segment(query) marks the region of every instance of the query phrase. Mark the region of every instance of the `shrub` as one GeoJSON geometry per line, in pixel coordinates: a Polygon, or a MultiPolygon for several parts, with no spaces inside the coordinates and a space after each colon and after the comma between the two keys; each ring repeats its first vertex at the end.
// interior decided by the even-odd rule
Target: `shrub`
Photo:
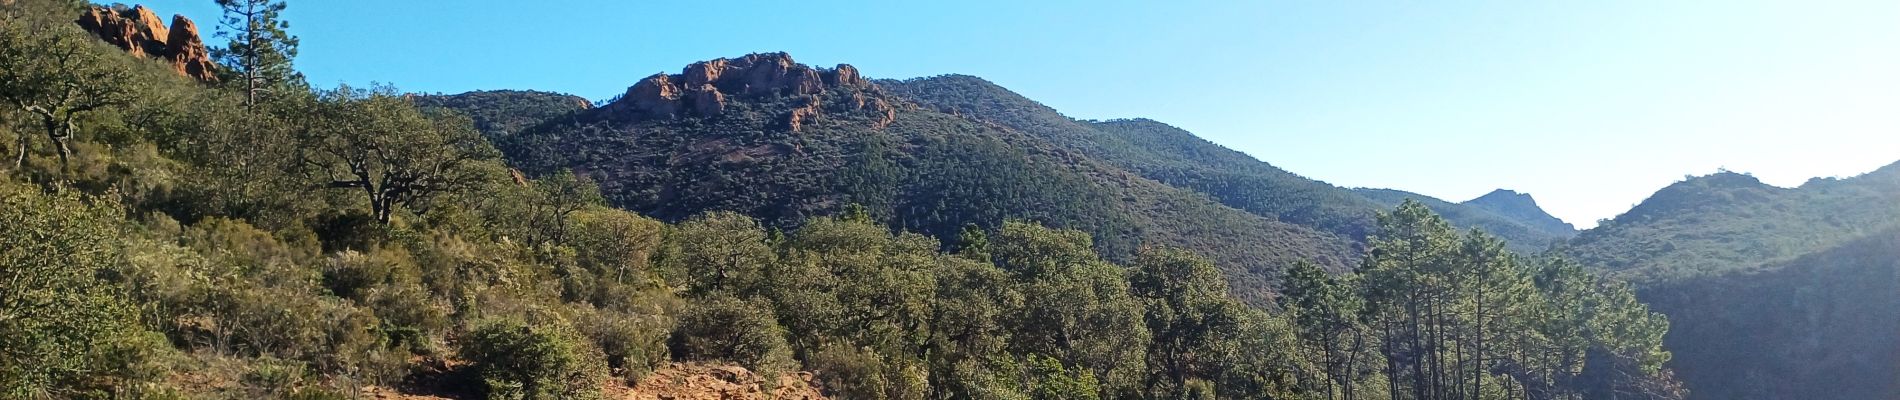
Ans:
{"type": "Polygon", "coordinates": [[[599,381],[604,372],[599,351],[586,343],[570,326],[558,320],[529,323],[522,320],[505,318],[485,321],[463,338],[460,347],[461,357],[473,363],[487,397],[491,399],[590,399],[599,397],[599,381]]]}
{"type": "Polygon", "coordinates": [[[690,309],[683,315],[678,328],[673,334],[671,345],[674,354],[686,360],[707,361],[731,361],[746,367],[762,376],[774,376],[795,367],[785,336],[785,331],[777,322],[769,309],[730,296],[716,295],[702,300],[698,306],[690,309]]]}
{"type": "Polygon", "coordinates": [[[913,360],[889,357],[868,349],[835,345],[827,347],[811,356],[810,363],[827,391],[840,398],[869,398],[900,400],[921,399],[926,397],[927,383],[926,372],[913,360]]]}
{"type": "Polygon", "coordinates": [[[0,182],[0,317],[0,360],[0,397],[62,397],[62,382],[71,382],[90,372],[86,353],[100,343],[107,342],[128,331],[127,321],[135,314],[99,276],[110,276],[122,270],[123,256],[116,244],[122,230],[110,221],[118,216],[105,204],[89,204],[74,195],[46,195],[35,188],[0,182]]]}
{"type": "Polygon", "coordinates": [[[668,360],[667,338],[675,323],[672,318],[662,315],[643,315],[599,309],[584,309],[577,319],[577,328],[603,351],[610,371],[630,382],[634,382],[651,372],[668,360]]]}

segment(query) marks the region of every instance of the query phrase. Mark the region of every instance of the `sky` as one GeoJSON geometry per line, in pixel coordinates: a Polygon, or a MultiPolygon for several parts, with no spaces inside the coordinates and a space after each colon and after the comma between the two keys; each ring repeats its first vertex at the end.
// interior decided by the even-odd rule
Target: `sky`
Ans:
{"type": "MultiPolygon", "coordinates": [[[[643,77],[701,60],[783,50],[802,63],[825,66],[848,62],[873,78],[904,78],[956,73],[980,76],[1080,119],[1149,118],[1174,125],[1299,174],[1341,186],[1395,188],[1460,202],[1502,187],[1532,194],[1553,215],[1585,228],[1626,211],[1658,189],[1690,176],[1725,170],[1748,173],[1777,186],[1796,186],[1813,177],[1851,177],[1900,160],[1900,1],[1785,1],[1128,1],[1120,0],[804,1],[470,0],[447,2],[364,0],[291,0],[285,18],[303,42],[297,64],[317,86],[382,82],[408,91],[453,93],[484,89],[536,89],[607,99],[643,77]]],[[[145,4],[162,14],[183,13],[211,34],[218,12],[211,0],[153,0],[145,4]]]]}

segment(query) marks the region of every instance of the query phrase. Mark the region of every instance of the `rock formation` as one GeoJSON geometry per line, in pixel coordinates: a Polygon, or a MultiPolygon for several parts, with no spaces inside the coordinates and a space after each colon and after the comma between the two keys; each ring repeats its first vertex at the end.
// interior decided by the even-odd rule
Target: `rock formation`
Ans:
{"type": "Polygon", "coordinates": [[[205,82],[215,81],[215,67],[194,23],[183,15],[175,15],[169,28],[149,9],[140,5],[129,9],[100,6],[90,6],[75,23],[108,42],[137,56],[165,60],[180,74],[205,82]]]}
{"type": "Polygon", "coordinates": [[[718,59],[689,64],[678,75],[654,74],[631,86],[620,100],[608,106],[615,113],[641,119],[666,119],[688,117],[715,117],[725,114],[729,101],[737,99],[764,99],[794,97],[794,109],[784,115],[785,126],[796,132],[821,115],[825,105],[843,101],[850,106],[833,108],[841,111],[866,112],[873,116],[878,126],[888,125],[895,116],[895,108],[888,102],[871,94],[877,93],[876,86],[861,76],[855,67],[843,64],[827,71],[797,63],[786,53],[750,54],[736,59],[718,59]]]}
{"type": "Polygon", "coordinates": [[[174,15],[167,42],[168,53],[166,57],[180,74],[206,82],[215,81],[215,65],[210,59],[210,55],[193,21],[181,15],[174,15]]]}

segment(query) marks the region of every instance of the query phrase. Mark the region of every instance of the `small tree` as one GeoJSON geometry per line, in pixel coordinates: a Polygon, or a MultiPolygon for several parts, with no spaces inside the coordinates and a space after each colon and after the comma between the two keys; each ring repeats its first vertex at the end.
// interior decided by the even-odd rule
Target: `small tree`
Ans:
{"type": "Polygon", "coordinates": [[[395,207],[406,207],[417,213],[426,212],[431,201],[439,195],[465,190],[487,178],[486,169],[481,168],[480,162],[495,157],[495,151],[473,128],[467,118],[440,110],[418,110],[387,86],[365,91],[345,86],[322,94],[312,117],[302,130],[301,139],[305,164],[320,180],[323,187],[361,190],[369,202],[373,218],[387,224],[395,207]]]}
{"type": "MultiPolygon", "coordinates": [[[[130,81],[129,70],[112,65],[88,43],[88,39],[64,26],[46,26],[42,23],[14,20],[0,27],[0,97],[35,118],[57,151],[63,168],[68,164],[71,151],[67,141],[77,132],[76,120],[80,115],[107,107],[122,105],[130,101],[132,93],[126,84],[130,81]]],[[[28,133],[19,132],[14,163],[16,168],[24,163],[29,145],[28,133]]]]}

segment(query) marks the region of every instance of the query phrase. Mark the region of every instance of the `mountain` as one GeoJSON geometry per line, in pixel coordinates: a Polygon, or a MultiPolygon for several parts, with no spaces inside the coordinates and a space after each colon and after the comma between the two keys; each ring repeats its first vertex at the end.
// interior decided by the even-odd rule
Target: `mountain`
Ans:
{"type": "Polygon", "coordinates": [[[1686,382],[1694,399],[1860,399],[1900,397],[1893,384],[1900,373],[1900,314],[1900,248],[1900,163],[1859,176],[1842,179],[1814,179],[1796,188],[1773,187],[1745,174],[1726,172],[1687,179],[1662,189],[1628,212],[1581,234],[1564,251],[1583,263],[1639,283],[1638,297],[1669,317],[1673,327],[1664,341],[1678,356],[1670,365],[1686,382]]]}
{"type": "MultiPolygon", "coordinates": [[[[952,244],[967,224],[990,228],[1012,218],[1091,232],[1097,248],[1112,259],[1125,259],[1142,247],[1162,245],[1186,248],[1217,259],[1241,294],[1256,302],[1264,300],[1274,274],[1296,260],[1316,261],[1338,271],[1355,262],[1358,253],[1351,237],[1241,211],[1194,192],[1167,185],[1060,141],[1080,139],[1049,137],[916,103],[887,87],[890,81],[868,81],[847,64],[824,70],[797,63],[783,52],[693,63],[677,74],[657,74],[641,80],[613,102],[500,139],[499,146],[515,166],[537,176],[568,169],[597,181],[611,204],[671,222],[713,210],[738,211],[783,228],[795,227],[811,217],[835,213],[854,203],[896,227],[928,234],[952,244]]],[[[1101,134],[1091,128],[1077,133],[1101,134]]]]}
{"type": "Polygon", "coordinates": [[[1485,208],[1489,202],[1466,205],[1449,203],[1424,196],[1392,190],[1350,190],[1295,174],[1246,154],[1206,140],[1179,128],[1148,119],[1086,121],[1069,118],[1056,110],[983,79],[965,75],[944,75],[935,77],[878,81],[883,87],[927,107],[1004,126],[1045,139],[1055,145],[1084,154],[1155,181],[1209,196],[1226,205],[1268,218],[1298,224],[1363,241],[1377,213],[1397,206],[1405,198],[1420,199],[1460,228],[1479,228],[1505,239],[1515,250],[1540,251],[1575,234],[1575,229],[1530,205],[1500,203],[1497,209],[1485,208]]]}
{"type": "Polygon", "coordinates": [[[1566,237],[1574,235],[1577,230],[1574,226],[1551,215],[1541,208],[1529,194],[1502,189],[1498,189],[1481,197],[1461,203],[1461,204],[1488,211],[1544,232],[1566,237]]]}
{"type": "MultiPolygon", "coordinates": [[[[1460,227],[1468,229],[1480,229],[1506,240],[1510,248],[1521,253],[1535,253],[1544,251],[1576,235],[1576,229],[1557,221],[1562,226],[1539,222],[1554,219],[1531,202],[1527,208],[1517,208],[1514,213],[1507,214],[1474,204],[1479,200],[1463,203],[1453,203],[1433,197],[1398,190],[1361,188],[1354,191],[1359,194],[1385,207],[1394,207],[1407,200],[1418,201],[1460,227]]],[[[1522,195],[1524,201],[1529,202],[1529,195],[1522,195]]],[[[1500,190],[1492,194],[1508,191],[1500,190]]]]}

